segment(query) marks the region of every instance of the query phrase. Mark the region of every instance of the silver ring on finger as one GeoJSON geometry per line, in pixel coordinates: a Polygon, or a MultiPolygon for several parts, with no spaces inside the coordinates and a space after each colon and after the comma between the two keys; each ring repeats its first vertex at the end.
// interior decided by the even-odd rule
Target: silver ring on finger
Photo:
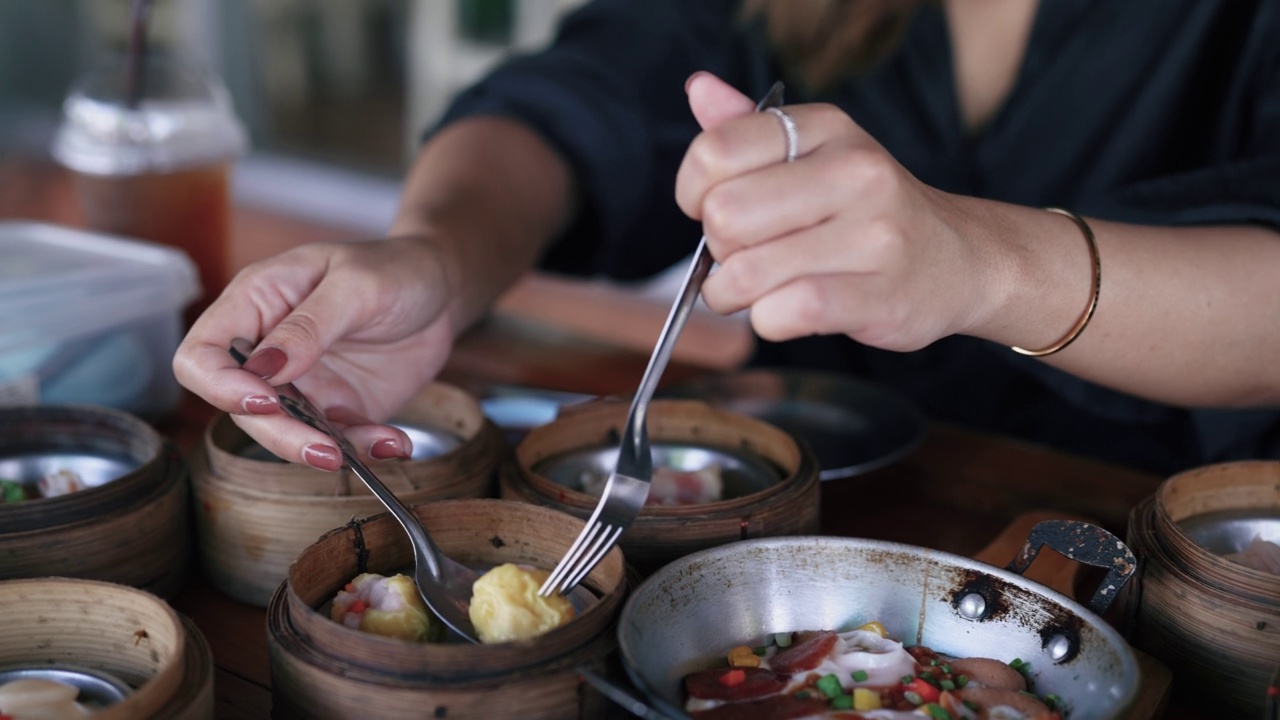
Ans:
{"type": "Polygon", "coordinates": [[[786,137],[786,162],[793,162],[797,159],[799,152],[799,142],[797,126],[793,117],[780,108],[772,107],[767,110],[779,119],[786,137]]]}

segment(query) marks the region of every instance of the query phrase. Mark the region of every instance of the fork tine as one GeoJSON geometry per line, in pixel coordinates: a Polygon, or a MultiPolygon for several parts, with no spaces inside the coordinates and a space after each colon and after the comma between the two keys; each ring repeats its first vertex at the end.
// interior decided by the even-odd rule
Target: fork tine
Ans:
{"type": "Polygon", "coordinates": [[[600,527],[603,531],[595,537],[593,541],[583,546],[576,557],[558,581],[552,591],[563,594],[573,588],[576,583],[573,579],[580,575],[584,566],[589,570],[592,565],[592,559],[597,556],[602,548],[606,550],[611,546],[609,539],[613,526],[601,522],[600,527]]]}
{"type": "Polygon", "coordinates": [[[598,513],[589,520],[568,550],[539,589],[538,594],[543,597],[552,594],[557,583],[568,573],[570,569],[577,561],[583,550],[601,530],[601,526],[596,520],[598,513]]]}
{"type": "Polygon", "coordinates": [[[625,528],[620,526],[606,526],[606,533],[601,535],[598,547],[593,549],[584,561],[580,562],[577,571],[563,585],[561,592],[566,592],[579,584],[585,577],[603,558],[614,546],[625,528]]]}

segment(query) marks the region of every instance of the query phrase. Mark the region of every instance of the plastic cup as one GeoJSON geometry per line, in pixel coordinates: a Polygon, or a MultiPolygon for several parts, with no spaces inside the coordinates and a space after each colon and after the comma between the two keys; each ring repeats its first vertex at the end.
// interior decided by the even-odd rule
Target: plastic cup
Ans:
{"type": "Polygon", "coordinates": [[[174,246],[186,252],[198,267],[203,294],[187,315],[190,320],[230,281],[231,269],[229,254],[230,218],[230,174],[235,161],[247,148],[246,134],[234,111],[222,80],[206,71],[169,58],[149,58],[135,74],[127,58],[115,59],[90,72],[74,86],[63,104],[64,119],[51,147],[54,158],[72,171],[77,197],[87,225],[102,232],[174,246]]]}

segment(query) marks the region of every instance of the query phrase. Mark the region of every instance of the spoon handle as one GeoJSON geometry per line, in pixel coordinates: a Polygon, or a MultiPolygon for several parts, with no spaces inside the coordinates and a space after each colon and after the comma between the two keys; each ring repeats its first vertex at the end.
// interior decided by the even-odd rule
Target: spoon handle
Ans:
{"type": "MultiPolygon", "coordinates": [[[[443,579],[437,556],[439,551],[411,510],[360,460],[354,448],[346,438],[329,423],[309,399],[292,382],[275,386],[281,405],[290,416],[326,434],[336,443],[346,462],[353,472],[383,504],[411,537],[417,559],[425,563],[433,576],[438,580],[443,579]],[[431,552],[419,553],[418,548],[429,548],[431,552]]],[[[253,349],[247,341],[238,338],[232,341],[230,351],[234,359],[243,366],[253,349]]]]}

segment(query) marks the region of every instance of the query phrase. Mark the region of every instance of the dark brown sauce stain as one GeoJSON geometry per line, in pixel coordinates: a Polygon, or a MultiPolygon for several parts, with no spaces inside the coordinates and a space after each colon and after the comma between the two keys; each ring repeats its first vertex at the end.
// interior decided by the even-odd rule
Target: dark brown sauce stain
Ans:
{"type": "Polygon", "coordinates": [[[495,549],[504,547],[507,543],[500,537],[496,535],[489,539],[489,542],[495,549]]]}
{"type": "Polygon", "coordinates": [[[984,598],[986,609],[976,622],[1003,620],[1034,632],[1041,638],[1041,648],[1047,648],[1053,638],[1060,635],[1069,640],[1069,653],[1055,665],[1069,664],[1079,655],[1088,622],[1085,618],[1028,588],[1014,584],[974,569],[965,569],[950,589],[944,591],[944,596],[958,612],[961,600],[968,594],[975,593],[984,598]]]}
{"type": "Polygon", "coordinates": [[[351,530],[353,550],[356,556],[356,562],[359,575],[368,572],[368,565],[369,551],[363,536],[362,525],[360,521],[353,519],[347,524],[347,528],[351,530]]]}
{"type": "Polygon", "coordinates": [[[134,641],[135,647],[139,645],[142,640],[150,638],[147,632],[145,629],[140,629],[134,633],[134,641]]]}

